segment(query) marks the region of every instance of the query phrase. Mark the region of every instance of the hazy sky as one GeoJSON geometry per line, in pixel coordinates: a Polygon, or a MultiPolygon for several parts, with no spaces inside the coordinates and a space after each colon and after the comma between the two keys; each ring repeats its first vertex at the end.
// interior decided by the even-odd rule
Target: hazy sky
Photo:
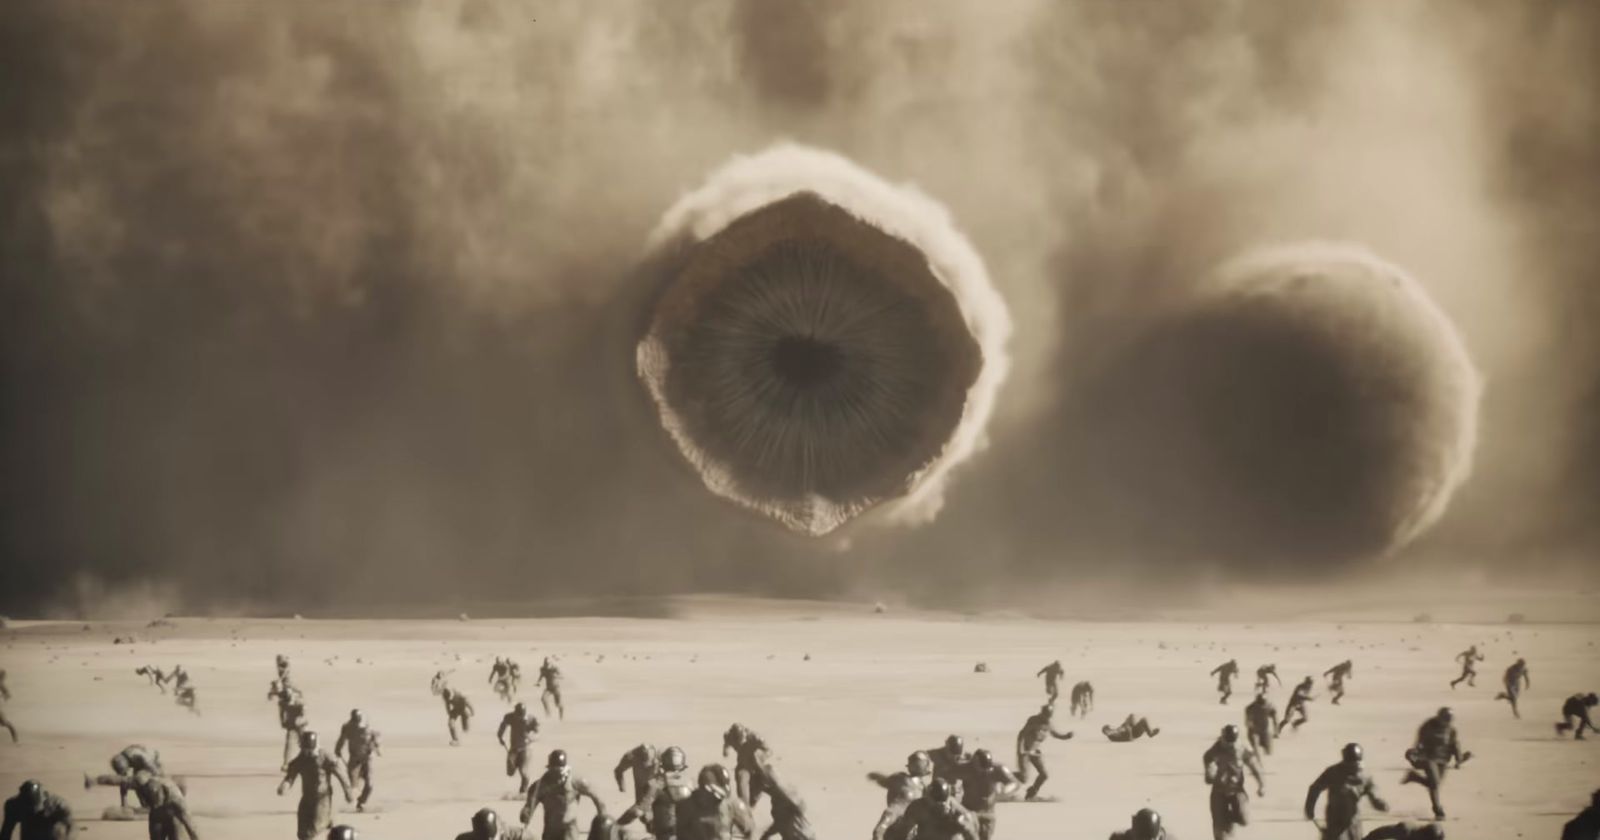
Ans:
{"type": "MultiPolygon", "coordinates": [[[[701,1],[258,3],[12,1],[1,11],[0,248],[0,609],[23,614],[104,587],[152,581],[198,608],[468,596],[732,589],[791,594],[952,593],[974,582],[1141,573],[1196,564],[1227,578],[1228,556],[1194,557],[1159,527],[1186,515],[1138,492],[1108,501],[1106,486],[1139,487],[1132,463],[1074,397],[1119,345],[1220,261],[1259,244],[1308,238],[1358,241],[1413,273],[1457,324],[1487,381],[1475,474],[1435,530],[1388,563],[1449,562],[1497,573],[1600,568],[1600,5],[1568,2],[1201,2],[701,1]],[[985,260],[1015,319],[1012,376],[999,396],[989,449],[954,474],[943,513],[922,529],[858,527],[821,541],[792,536],[705,493],[655,427],[630,366],[642,315],[634,265],[661,212],[724,160],[788,139],[838,151],[890,181],[912,183],[945,205],[985,260]]],[[[1285,556],[1279,577],[1311,571],[1285,556]]]]}

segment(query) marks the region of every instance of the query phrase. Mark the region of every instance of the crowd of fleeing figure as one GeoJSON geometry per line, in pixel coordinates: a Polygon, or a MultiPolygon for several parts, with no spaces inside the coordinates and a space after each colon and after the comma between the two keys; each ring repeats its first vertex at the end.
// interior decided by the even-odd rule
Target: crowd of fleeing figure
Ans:
{"type": "MultiPolygon", "coordinates": [[[[496,657],[487,680],[500,700],[513,704],[495,730],[507,777],[515,777],[522,805],[514,825],[490,807],[472,814],[462,840],[617,840],[635,823],[655,840],[731,840],[735,837],[816,840],[806,805],[765,738],[740,722],[722,735],[721,759],[692,770],[684,747],[640,744],[626,751],[612,771],[619,792],[626,794],[631,779],[634,799],[614,818],[599,792],[575,771],[565,749],[548,751],[541,769],[532,768],[541,722],[518,696],[521,667],[509,657],[496,657]],[[760,831],[756,814],[764,802],[769,815],[760,831]],[[585,821],[579,805],[587,799],[594,815],[585,821]]],[[[1023,720],[1015,739],[1016,768],[1006,766],[988,749],[967,750],[965,738],[953,733],[937,746],[909,753],[902,770],[866,774],[886,795],[885,807],[871,830],[873,840],[995,840],[998,804],[1016,799],[1037,800],[1050,776],[1045,749],[1051,740],[1071,740],[1075,733],[1058,729],[1055,709],[1066,671],[1058,660],[1036,672],[1045,682],[1046,702],[1023,720]]],[[[329,753],[309,726],[304,695],[293,678],[288,657],[280,654],[267,693],[284,734],[279,796],[299,785],[296,833],[299,840],[359,840],[354,827],[335,824],[335,790],[360,813],[374,796],[375,763],[383,756],[380,736],[361,709],[352,709],[329,753]]],[[[1367,831],[1362,818],[1368,809],[1386,813],[1388,805],[1365,766],[1364,747],[1354,742],[1307,787],[1303,812],[1324,840],[1444,840],[1442,790],[1446,775],[1473,757],[1463,749],[1452,708],[1443,707],[1421,724],[1404,758],[1410,767],[1401,782],[1425,788],[1435,821],[1392,823],[1367,831]]],[[[1272,662],[1257,667],[1253,700],[1243,708],[1243,727],[1228,723],[1201,756],[1214,840],[1225,840],[1249,824],[1250,795],[1264,796],[1263,764],[1287,730],[1291,735],[1307,724],[1316,680],[1308,675],[1291,690],[1281,716],[1268,695],[1283,684],[1272,662]]],[[[169,775],[156,750],[132,744],[110,758],[111,774],[85,775],[84,787],[116,786],[123,810],[132,792],[154,840],[197,839],[183,778],[169,775]]],[[[57,840],[73,835],[72,811],[63,799],[29,779],[6,804],[0,839],[57,840]]],[[[435,674],[429,688],[443,702],[450,745],[460,745],[476,711],[443,669],[435,674]]],[[[1600,699],[1592,692],[1567,697],[1554,731],[1580,740],[1595,728],[1590,715],[1600,699]]],[[[169,672],[147,665],[136,670],[164,693],[170,684],[179,704],[198,715],[193,686],[181,665],[169,672]]],[[[536,680],[545,716],[565,720],[561,668],[547,656],[536,680]]],[[[1143,807],[1111,840],[1172,840],[1157,810],[1143,807]]],[[[1107,741],[1124,744],[1161,734],[1147,718],[1129,713],[1119,724],[1100,727],[1107,741]]],[[[1500,699],[1520,718],[1519,700],[1531,683],[1526,662],[1519,658],[1505,672],[1500,699]]],[[[1595,840],[1600,834],[1600,790],[1588,809],[1567,825],[1561,840],[1595,840]]],[[[1068,717],[1085,719],[1094,708],[1094,685],[1083,679],[1070,688],[1068,717]]],[[[1333,705],[1340,704],[1355,667],[1346,659],[1323,672],[1333,705]]],[[[1241,666],[1233,659],[1213,669],[1221,704],[1228,704],[1241,666]]],[[[1475,686],[1475,665],[1485,659],[1475,646],[1456,657],[1464,670],[1450,686],[1475,686]]],[[[10,699],[4,670],[0,670],[0,699],[10,699]]],[[[0,724],[19,737],[0,704],[0,724]]]]}

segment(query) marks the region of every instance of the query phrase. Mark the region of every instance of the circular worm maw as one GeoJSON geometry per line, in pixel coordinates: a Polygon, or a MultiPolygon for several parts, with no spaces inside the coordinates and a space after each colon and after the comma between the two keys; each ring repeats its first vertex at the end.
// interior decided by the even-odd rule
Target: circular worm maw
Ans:
{"type": "Polygon", "coordinates": [[[946,472],[977,450],[1005,367],[1004,345],[1010,322],[978,259],[938,206],[916,192],[892,187],[838,156],[794,147],[734,161],[668,212],[652,244],[664,282],[637,350],[638,370],[666,430],[709,490],[804,534],[825,535],[866,510],[883,504],[900,521],[927,519],[937,510],[946,472]]]}

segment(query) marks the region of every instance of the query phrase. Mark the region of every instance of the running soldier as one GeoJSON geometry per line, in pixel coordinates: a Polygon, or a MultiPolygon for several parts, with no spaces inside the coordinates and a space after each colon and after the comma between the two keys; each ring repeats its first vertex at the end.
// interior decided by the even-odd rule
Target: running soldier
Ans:
{"type": "Polygon", "coordinates": [[[642,790],[638,789],[635,803],[619,817],[618,825],[626,825],[642,818],[647,820],[648,833],[656,840],[674,840],[677,834],[676,819],[678,805],[689,797],[695,786],[686,776],[687,765],[684,751],[677,747],[669,747],[661,752],[659,766],[642,790]]]}
{"type": "Polygon", "coordinates": [[[1091,683],[1086,680],[1075,684],[1070,695],[1070,706],[1069,713],[1081,718],[1086,717],[1093,706],[1094,696],[1094,689],[1091,683]]]}
{"type": "Polygon", "coordinates": [[[507,689],[506,681],[508,670],[507,666],[503,658],[497,656],[489,674],[488,682],[502,699],[509,702],[510,698],[507,689]]]}
{"type": "Polygon", "coordinates": [[[723,756],[726,757],[731,749],[736,757],[734,772],[737,796],[752,809],[757,805],[764,790],[762,768],[767,762],[770,751],[761,736],[741,724],[735,723],[724,733],[723,756]]]}
{"type": "Polygon", "coordinates": [[[301,699],[302,695],[297,688],[280,680],[273,680],[269,685],[269,690],[266,696],[268,700],[276,701],[280,707],[289,702],[301,699]]]}
{"type": "Polygon", "coordinates": [[[1108,740],[1118,743],[1126,743],[1137,739],[1142,736],[1153,737],[1159,735],[1160,730],[1150,725],[1147,718],[1129,714],[1118,727],[1102,726],[1102,732],[1108,740]]]}
{"type": "Polygon", "coordinates": [[[159,667],[155,666],[146,665],[140,667],[135,670],[136,675],[144,676],[148,679],[150,684],[157,687],[164,696],[166,689],[167,675],[162,672],[159,667]]]}
{"type": "Polygon", "coordinates": [[[181,665],[176,665],[171,673],[170,678],[174,685],[174,694],[175,702],[193,714],[199,715],[200,713],[197,707],[197,695],[195,687],[190,680],[189,676],[181,665]]]}
{"type": "Polygon", "coordinates": [[[1574,739],[1583,741],[1585,729],[1598,732],[1590,717],[1589,710],[1600,703],[1600,695],[1592,692],[1584,694],[1574,694],[1565,701],[1562,709],[1563,721],[1555,724],[1555,730],[1559,736],[1575,730],[1574,739]]]}
{"type": "Polygon", "coordinates": [[[1235,827],[1248,825],[1248,795],[1245,788],[1246,772],[1253,778],[1256,784],[1256,796],[1264,796],[1264,784],[1258,759],[1254,753],[1239,743],[1239,731],[1237,726],[1229,725],[1224,727],[1219,738],[1203,755],[1204,781],[1211,786],[1210,809],[1214,840],[1225,840],[1233,836],[1235,827]]]}
{"type": "Polygon", "coordinates": [[[1271,681],[1277,681],[1281,688],[1282,683],[1274,663],[1269,663],[1258,667],[1256,674],[1256,680],[1254,691],[1259,694],[1269,690],[1271,681]]]}
{"type": "Polygon", "coordinates": [[[758,840],[768,840],[775,837],[781,840],[816,840],[816,836],[809,822],[804,801],[793,787],[782,780],[781,776],[770,763],[763,766],[761,770],[770,799],[771,823],[758,840]]]}
{"type": "Polygon", "coordinates": [[[1255,698],[1244,710],[1248,745],[1251,750],[1267,755],[1271,755],[1273,742],[1277,731],[1278,711],[1265,694],[1258,694],[1255,698]]]}
{"type": "Polygon", "coordinates": [[[113,760],[113,767],[118,773],[103,775],[92,779],[85,777],[86,790],[93,784],[118,787],[125,806],[126,793],[132,789],[141,807],[148,812],[148,829],[150,840],[179,840],[180,826],[192,840],[197,840],[198,836],[191,822],[184,793],[176,782],[150,770],[147,764],[135,770],[120,752],[113,760]]]}
{"type": "Polygon", "coordinates": [[[3,822],[0,826],[0,840],[12,840],[13,829],[20,830],[21,840],[63,840],[72,836],[74,829],[72,812],[66,802],[56,795],[44,790],[38,781],[29,779],[20,785],[18,795],[5,801],[3,822]]]}
{"type": "Polygon", "coordinates": [[[1361,799],[1366,798],[1379,812],[1386,812],[1389,806],[1377,793],[1373,782],[1362,766],[1364,753],[1359,744],[1349,743],[1343,749],[1341,762],[1327,767],[1308,789],[1304,810],[1306,820],[1315,822],[1316,802],[1323,792],[1327,792],[1328,798],[1323,823],[1320,827],[1322,840],[1364,840],[1360,811],[1361,799]]]}
{"type": "Polygon", "coordinates": [[[1505,700],[1509,702],[1516,718],[1520,719],[1520,712],[1518,706],[1518,700],[1523,689],[1531,689],[1531,681],[1525,660],[1520,658],[1506,670],[1503,680],[1505,690],[1496,696],[1495,700],[1505,700]]]}
{"type": "Polygon", "coordinates": [[[1281,735],[1286,726],[1292,726],[1292,730],[1297,732],[1300,727],[1307,722],[1308,718],[1305,704],[1313,699],[1311,692],[1314,685],[1314,679],[1308,676],[1296,686],[1285,708],[1283,716],[1277,725],[1275,735],[1281,735]]]}
{"type": "Polygon", "coordinates": [[[1353,674],[1353,661],[1345,660],[1324,672],[1323,676],[1329,679],[1329,689],[1332,695],[1331,700],[1331,705],[1339,705],[1340,701],[1345,694],[1344,683],[1353,674]]]}
{"type": "Polygon", "coordinates": [[[1590,806],[1565,825],[1560,840],[1593,840],[1596,836],[1600,836],[1600,788],[1592,793],[1590,806]]]}
{"type": "MultiPolygon", "coordinates": [[[[960,735],[949,735],[943,745],[926,751],[932,762],[932,778],[944,780],[954,786],[959,786],[960,782],[961,769],[970,758],[964,748],[964,741],[960,735]]],[[[953,787],[959,798],[959,787],[953,787]]]]}
{"type": "Polygon", "coordinates": [[[290,762],[296,753],[295,749],[300,743],[308,730],[308,721],[303,701],[299,699],[298,694],[285,693],[280,700],[279,714],[280,724],[284,730],[284,744],[282,769],[287,770],[290,762]]]}
{"type": "Polygon", "coordinates": [[[1476,669],[1476,664],[1486,659],[1478,650],[1477,646],[1473,645],[1467,650],[1457,655],[1455,659],[1462,663],[1462,671],[1459,677],[1450,683],[1451,688],[1455,689],[1459,683],[1465,682],[1471,687],[1475,687],[1476,669]]]}
{"type": "Polygon", "coordinates": [[[561,688],[563,676],[558,666],[553,663],[550,658],[546,657],[541,666],[536,686],[543,685],[544,689],[541,695],[541,703],[548,717],[550,713],[550,705],[553,700],[559,718],[564,720],[564,707],[561,688]]]}
{"type": "Polygon", "coordinates": [[[884,840],[888,830],[901,816],[911,802],[921,798],[927,786],[933,779],[933,762],[926,751],[918,751],[907,757],[906,770],[887,775],[875,772],[868,773],[867,778],[884,788],[886,792],[886,807],[873,829],[872,840],[884,840]]]}
{"type": "Polygon", "coordinates": [[[297,840],[314,840],[318,834],[331,826],[334,811],[333,794],[333,783],[336,779],[343,791],[346,803],[352,802],[349,782],[339,761],[318,748],[318,736],[313,731],[302,735],[300,753],[291,761],[284,778],[276,790],[280,797],[297,779],[301,786],[301,796],[297,813],[297,840]]]}
{"type": "Polygon", "coordinates": [[[727,768],[719,764],[711,764],[699,770],[696,788],[678,803],[675,818],[677,832],[676,840],[731,840],[736,835],[747,838],[755,833],[755,822],[749,807],[731,791],[733,779],[727,768]]]}
{"type": "Polygon", "coordinates": [[[1017,734],[1016,745],[1021,782],[1027,782],[1031,770],[1037,771],[1038,775],[1026,792],[1026,799],[1031,800],[1035,799],[1049,775],[1043,759],[1042,749],[1048,737],[1064,740],[1072,739],[1074,733],[1070,731],[1063,733],[1057,731],[1052,727],[1053,706],[1045,705],[1035,714],[1029,717],[1017,734]]]}
{"type": "Polygon", "coordinates": [[[5,714],[4,703],[9,701],[12,696],[6,682],[6,673],[5,669],[0,669],[0,724],[9,732],[14,744],[19,741],[18,732],[5,714]]]}
{"type": "Polygon", "coordinates": [[[126,797],[132,786],[126,782],[136,773],[142,771],[157,776],[166,775],[159,759],[159,754],[141,745],[130,745],[111,757],[109,762],[114,774],[95,777],[85,774],[85,790],[90,789],[93,785],[117,786],[119,790],[119,807],[125,810],[127,806],[126,797]]]}
{"type": "MultiPolygon", "coordinates": [[[[1418,824],[1403,822],[1378,828],[1366,835],[1362,840],[1446,840],[1443,828],[1436,823],[1418,824]]],[[[1564,835],[1562,840],[1567,840],[1564,835]]]]}
{"type": "MultiPolygon", "coordinates": [[[[991,840],[995,833],[995,808],[1001,797],[1011,797],[1022,784],[1011,770],[996,762],[989,750],[979,749],[974,752],[972,759],[964,768],[962,783],[961,803],[972,815],[977,827],[979,840],[991,840]]],[[[1040,784],[1047,775],[1041,768],[1040,784]]],[[[1030,800],[1037,791],[1032,790],[1029,795],[1030,800]]]]}
{"type": "Polygon", "coordinates": [[[903,840],[913,836],[918,840],[978,840],[978,828],[972,815],[958,802],[951,784],[943,779],[936,778],[927,785],[922,797],[910,803],[900,817],[887,833],[889,840],[903,840]]]}
{"type": "Polygon", "coordinates": [[[1233,693],[1232,686],[1233,679],[1238,675],[1240,669],[1236,660],[1230,660],[1211,671],[1211,675],[1218,677],[1217,691],[1221,694],[1219,704],[1226,704],[1233,693]]]}
{"type": "Polygon", "coordinates": [[[483,808],[474,814],[471,821],[472,830],[457,835],[456,840],[535,840],[533,834],[521,826],[503,825],[498,813],[488,808],[483,808]]]}
{"type": "Polygon", "coordinates": [[[382,754],[379,733],[371,728],[360,709],[353,709],[347,722],[342,725],[334,750],[334,756],[343,759],[344,750],[348,744],[348,758],[346,762],[351,783],[361,789],[356,802],[356,810],[362,813],[373,792],[373,759],[382,754]]]}
{"type": "Polygon", "coordinates": [[[1065,672],[1060,660],[1056,660],[1045,666],[1037,672],[1036,677],[1044,676],[1046,691],[1049,698],[1049,702],[1053,704],[1059,698],[1059,683],[1065,672]]]}
{"type": "Polygon", "coordinates": [[[1441,708],[1436,715],[1422,724],[1417,735],[1416,745],[1406,752],[1406,759],[1414,769],[1406,772],[1403,784],[1421,784],[1427,788],[1435,818],[1441,820],[1446,817],[1440,799],[1440,788],[1452,761],[1457,768],[1472,756],[1470,752],[1463,752],[1460,747],[1458,734],[1453,724],[1453,712],[1448,708],[1441,708]]]}
{"type": "Polygon", "coordinates": [[[447,714],[447,723],[451,739],[451,746],[458,746],[460,733],[470,731],[470,721],[475,712],[471,704],[463,694],[453,689],[446,687],[441,690],[441,695],[447,714]]]}
{"type": "Polygon", "coordinates": [[[614,776],[619,792],[626,793],[625,777],[631,772],[634,784],[635,802],[645,795],[651,779],[655,777],[659,769],[659,756],[655,747],[645,744],[639,744],[623,755],[614,769],[614,776]]]}
{"type": "Polygon", "coordinates": [[[526,708],[524,703],[519,702],[502,719],[497,731],[497,741],[506,749],[505,772],[507,777],[515,775],[519,777],[518,794],[525,794],[530,784],[529,771],[531,747],[539,731],[539,722],[526,708]],[[506,737],[508,730],[512,739],[508,744],[506,737]]]}
{"type": "Polygon", "coordinates": [[[1170,836],[1164,830],[1159,814],[1151,809],[1145,808],[1135,813],[1132,818],[1130,829],[1123,831],[1115,832],[1110,835],[1110,840],[1171,840],[1170,836]]]}
{"type": "Polygon", "coordinates": [[[581,799],[588,798],[602,817],[607,815],[606,806],[585,781],[571,774],[566,751],[557,749],[549,754],[546,771],[528,788],[520,819],[523,824],[531,823],[534,812],[542,806],[544,811],[542,838],[546,840],[580,840],[581,832],[577,805],[581,799]]]}
{"type": "Polygon", "coordinates": [[[522,676],[522,672],[519,664],[507,656],[505,660],[506,670],[506,679],[509,684],[511,693],[514,695],[520,691],[520,683],[522,676]]]}

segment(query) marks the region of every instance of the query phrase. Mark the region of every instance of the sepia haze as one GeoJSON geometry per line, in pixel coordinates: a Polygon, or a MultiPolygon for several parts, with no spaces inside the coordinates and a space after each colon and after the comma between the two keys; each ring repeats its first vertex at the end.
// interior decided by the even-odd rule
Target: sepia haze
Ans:
{"type": "Polygon", "coordinates": [[[1183,4],[882,2],[414,2],[377,5],[23,2],[0,13],[7,125],[0,134],[0,494],[0,611],[26,616],[124,591],[187,610],[339,609],[436,601],[733,591],[785,596],[1027,601],[1081,584],[1136,583],[1128,598],[1203,581],[1294,583],[1421,572],[1476,581],[1593,579],[1600,546],[1600,114],[1600,9],[1586,4],[1213,2],[1183,4]],[[984,449],[952,470],[938,517],[915,528],[866,518],[820,540],[791,535],[706,493],[658,427],[632,369],[650,295],[637,269],[664,211],[726,161],[788,140],[826,150],[937,200],[973,245],[1013,315],[1009,379],[997,395],[984,449]],[[1147,384],[1103,374],[1229,258],[1302,239],[1357,243],[1409,273],[1456,326],[1485,383],[1472,474],[1432,530],[1398,552],[1327,553],[1317,533],[1292,533],[1269,563],[1237,557],[1232,528],[1142,491],[1145,442],[1116,432],[1116,397],[1147,384]]]}

